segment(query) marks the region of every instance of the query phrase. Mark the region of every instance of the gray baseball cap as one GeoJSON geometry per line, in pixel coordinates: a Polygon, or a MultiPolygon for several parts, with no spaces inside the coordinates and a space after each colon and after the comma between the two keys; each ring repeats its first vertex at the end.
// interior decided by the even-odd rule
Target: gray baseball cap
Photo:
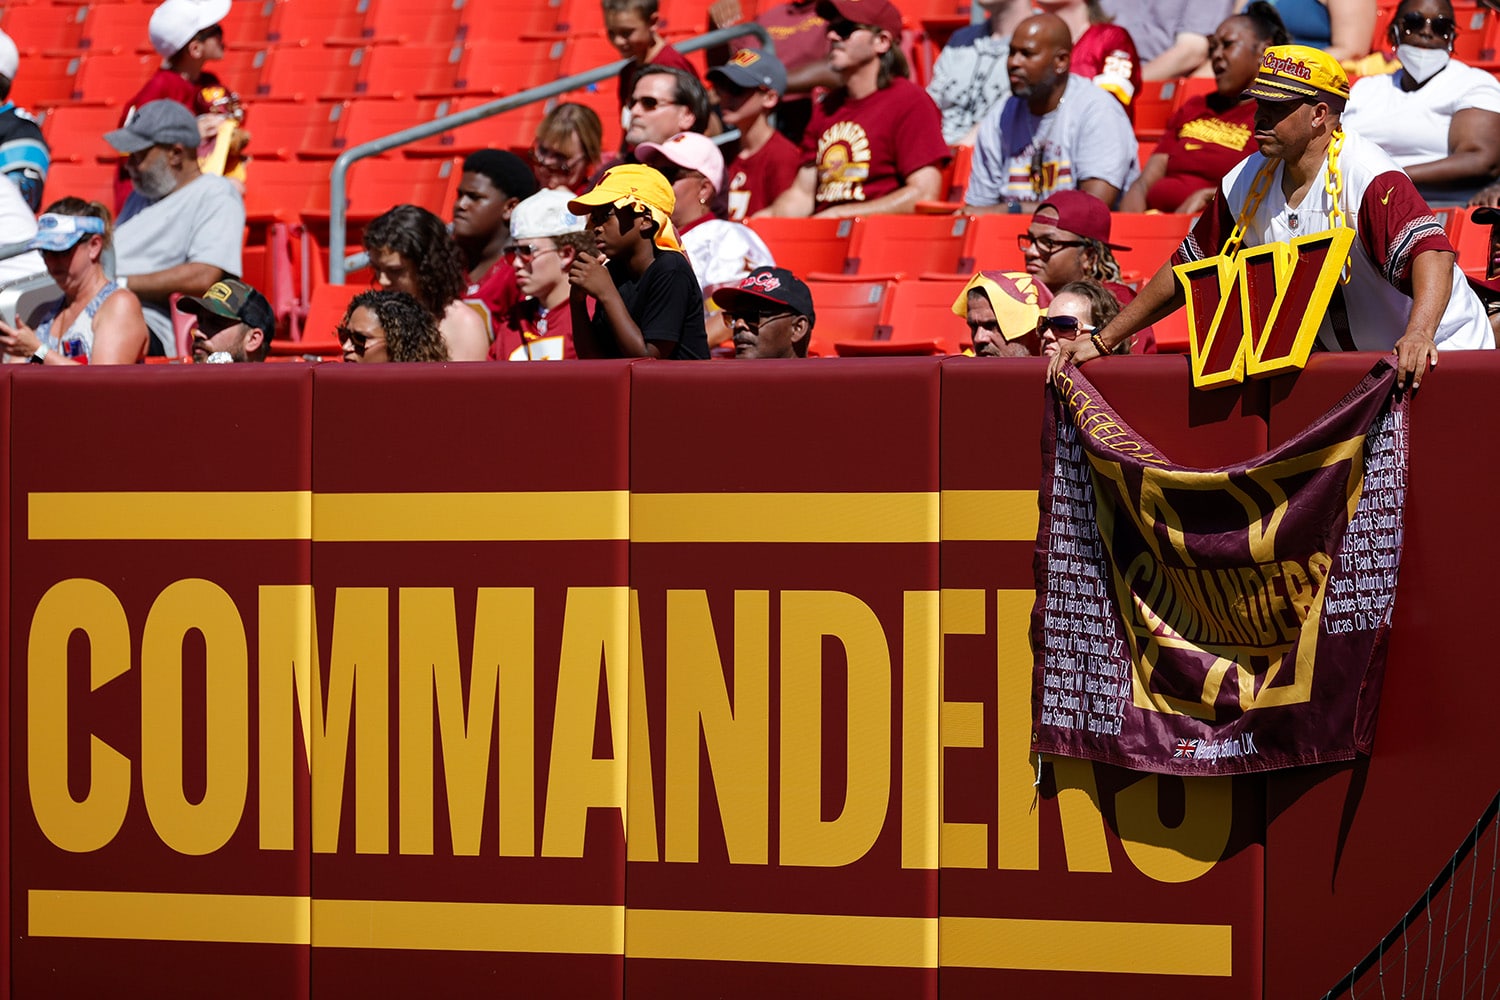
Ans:
{"type": "Polygon", "coordinates": [[[732,83],[747,89],[768,89],[784,96],[787,86],[787,73],[784,66],[775,55],[768,52],[748,48],[738,51],[727,63],[711,68],[708,73],[708,77],[721,76],[732,83]]]}
{"type": "Polygon", "coordinates": [[[155,145],[180,145],[194,151],[201,142],[196,118],[188,108],[173,100],[162,99],[150,102],[136,109],[123,127],[106,133],[103,138],[115,149],[124,154],[135,153],[155,145]]]}

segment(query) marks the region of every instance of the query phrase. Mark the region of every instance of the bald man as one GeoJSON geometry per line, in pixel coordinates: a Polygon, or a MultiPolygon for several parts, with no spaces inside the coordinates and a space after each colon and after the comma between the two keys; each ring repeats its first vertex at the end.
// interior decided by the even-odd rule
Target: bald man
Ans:
{"type": "Polygon", "coordinates": [[[1012,97],[990,111],[979,125],[965,212],[1028,214],[1056,191],[1075,189],[1086,191],[1110,206],[1139,173],[1138,148],[1131,124],[1119,100],[1086,78],[1069,72],[1072,44],[1070,28],[1056,15],[1040,14],[1020,22],[1011,38],[1007,66],[1012,97]]]}

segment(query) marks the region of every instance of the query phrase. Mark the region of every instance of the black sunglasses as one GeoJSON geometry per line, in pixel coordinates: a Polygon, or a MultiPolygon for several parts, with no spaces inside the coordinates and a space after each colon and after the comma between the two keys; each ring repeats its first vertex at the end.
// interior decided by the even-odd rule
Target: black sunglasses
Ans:
{"type": "Polygon", "coordinates": [[[873,31],[877,29],[848,20],[840,20],[829,24],[827,28],[842,40],[847,40],[856,32],[863,29],[873,31]]]}
{"type": "Polygon", "coordinates": [[[652,96],[633,97],[628,106],[633,109],[638,104],[645,112],[650,112],[655,110],[659,107],[677,105],[679,102],[671,100],[661,100],[652,96]]]}
{"type": "Polygon", "coordinates": [[[765,323],[778,318],[789,317],[796,317],[797,313],[767,305],[765,307],[747,308],[732,310],[725,310],[724,315],[728,323],[742,322],[751,329],[757,329],[765,323]]]}
{"type": "Polygon", "coordinates": [[[1396,24],[1403,35],[1414,34],[1429,26],[1433,33],[1439,37],[1446,39],[1452,38],[1456,31],[1456,24],[1453,18],[1442,16],[1429,18],[1417,12],[1411,11],[1396,19],[1396,24]]]}

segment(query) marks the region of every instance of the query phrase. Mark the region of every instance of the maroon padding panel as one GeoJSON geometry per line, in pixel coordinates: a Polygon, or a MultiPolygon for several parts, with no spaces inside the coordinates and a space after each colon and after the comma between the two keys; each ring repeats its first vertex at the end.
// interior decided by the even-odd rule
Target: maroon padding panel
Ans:
{"type": "MultiPolygon", "coordinates": [[[[688,366],[642,363],[633,368],[631,474],[633,509],[631,580],[640,597],[653,793],[651,801],[634,785],[631,809],[654,808],[657,861],[635,861],[643,845],[633,844],[627,878],[627,990],[632,997],[934,997],[937,989],[936,956],[931,949],[904,968],[873,964],[861,930],[852,922],[820,930],[804,922],[782,946],[782,955],[810,946],[825,959],[807,964],[716,960],[727,944],[704,925],[668,942],[636,921],[643,910],[929,918],[937,916],[937,871],[902,865],[904,604],[912,592],[929,602],[938,582],[936,541],[751,542],[827,521],[891,502],[889,523],[911,524],[900,499],[865,499],[868,494],[918,494],[936,502],[939,363],[935,360],[880,359],[688,366]],[[737,678],[751,669],[736,658],[740,642],[766,649],[768,802],[764,838],[752,835],[753,822],[720,819],[721,799],[744,805],[747,767],[711,764],[708,750],[699,749],[697,837],[681,834],[684,811],[666,806],[667,771],[692,756],[688,749],[667,760],[667,682],[708,654],[684,655],[685,665],[667,670],[667,641],[702,628],[704,601],[727,689],[743,711],[737,678]],[[811,739],[796,714],[806,701],[788,685],[802,684],[818,662],[783,663],[780,642],[810,624],[853,635],[849,620],[876,621],[890,666],[877,662],[868,642],[856,647],[861,694],[889,683],[889,752],[850,760],[845,744],[850,714],[847,646],[832,635],[821,639],[821,749],[789,763],[814,766],[821,777],[821,821],[843,816],[848,789],[870,775],[889,775],[883,822],[870,822],[871,841],[833,866],[807,863],[806,840],[782,809],[782,740],[811,739]],[[661,530],[663,504],[653,494],[706,493],[681,504],[680,541],[642,541],[644,534],[661,530]],[[827,592],[850,613],[812,620],[797,592],[827,592]],[[751,604],[764,591],[762,615],[737,616],[736,595],[751,604]],[[670,860],[668,852],[685,841],[697,855],[697,865],[670,860]],[[848,963],[826,964],[829,953],[850,955],[848,963]],[[668,621],[668,592],[676,592],[675,616],[668,621]],[[708,543],[692,540],[714,535],[734,540],[708,543]]],[[[858,718],[878,720],[878,710],[860,708],[858,718]]]]}
{"type": "MultiPolygon", "coordinates": [[[[10,537],[10,750],[12,981],[17,996],[305,996],[308,987],[309,949],[291,944],[199,943],[180,940],[197,933],[243,941],[247,923],[265,935],[295,940],[296,920],[256,919],[224,895],[305,897],[309,888],[306,850],[261,849],[256,736],[259,716],[254,678],[258,651],[259,587],[309,581],[307,540],[225,540],[249,520],[228,501],[204,500],[195,492],[304,491],[309,487],[310,371],[292,367],[224,366],[211,369],[25,369],[11,374],[10,537]],[[93,928],[66,911],[45,923],[47,937],[33,934],[33,905],[48,909],[61,893],[156,893],[145,913],[128,908],[93,928]],[[28,638],[66,675],[64,693],[37,696],[42,718],[28,718],[28,638]],[[46,765],[62,762],[56,750],[37,763],[28,758],[28,735],[66,736],[66,779],[47,780],[46,765]],[[123,497],[92,515],[89,494],[136,491],[167,493],[152,502],[123,497]],[[91,739],[112,747],[115,769],[89,767],[91,739]],[[213,916],[173,920],[185,901],[178,894],[192,894],[213,916]],[[176,727],[181,735],[143,757],[143,733],[160,738],[176,727]],[[64,794],[99,807],[91,818],[67,807],[64,794]],[[91,643],[96,670],[117,675],[91,692],[91,643]],[[130,540],[132,525],[165,540],[130,540]],[[108,520],[123,509],[129,523],[118,531],[108,520]],[[71,580],[82,582],[42,600],[56,585],[71,580]],[[34,763],[44,768],[35,789],[28,777],[34,763]],[[181,703],[169,693],[175,677],[181,678],[181,703]],[[47,802],[45,828],[33,805],[47,802]],[[240,635],[247,660],[237,664],[240,635]],[[244,669],[244,690],[233,680],[244,669]]],[[[306,777],[291,785],[306,813],[306,777]]],[[[112,909],[95,898],[82,909],[107,915],[112,909]]]]}
{"type": "MultiPolygon", "coordinates": [[[[620,906],[624,903],[624,833],[619,809],[589,808],[579,856],[543,856],[549,812],[549,782],[563,633],[582,622],[578,593],[612,587],[623,610],[628,566],[624,492],[628,487],[628,363],[587,362],[566,365],[322,366],[315,377],[314,485],[320,504],[314,523],[317,639],[325,676],[333,646],[356,636],[333,633],[338,588],[385,588],[389,673],[389,829],[385,850],[357,854],[354,779],[346,783],[336,854],[313,853],[314,883],[318,899],[620,906]],[[502,790],[496,749],[513,729],[497,722],[488,756],[477,856],[460,854],[450,817],[443,735],[433,708],[431,853],[402,832],[416,814],[402,807],[400,689],[402,588],[450,588],[458,661],[466,705],[471,699],[475,621],[481,590],[522,587],[534,602],[534,740],[521,752],[532,752],[534,830],[530,846],[501,854],[501,811],[511,809],[511,785],[502,790]],[[548,516],[579,491],[619,491],[617,537],[565,540],[548,516]],[[350,506],[339,494],[379,494],[350,506]],[[414,494],[416,502],[402,514],[390,506],[414,494]],[[454,540],[411,541],[435,530],[454,540]],[[519,493],[508,501],[481,495],[519,493]],[[504,540],[518,532],[536,540],[504,540]]],[[[389,920],[386,948],[325,947],[314,914],[314,993],[320,996],[512,993],[540,997],[619,996],[624,962],[616,943],[607,953],[570,954],[518,946],[502,916],[483,950],[416,950],[392,946],[438,918],[389,920]]],[[[610,757],[611,737],[598,644],[585,666],[594,720],[594,757],[610,757]]],[[[599,517],[579,517],[562,531],[595,536],[612,527],[599,517]]],[[[504,650],[522,649],[522,637],[505,635],[504,650]]],[[[502,712],[513,690],[500,683],[502,712]]]]}
{"type": "MultiPolygon", "coordinates": [[[[1374,752],[1366,762],[1276,775],[1269,786],[1266,996],[1320,996],[1365,957],[1428,887],[1500,786],[1500,757],[1495,752],[1494,706],[1500,702],[1500,677],[1494,669],[1489,623],[1494,621],[1495,552],[1488,520],[1500,491],[1500,472],[1484,442],[1491,426],[1497,366],[1493,352],[1449,352],[1424,380],[1411,408],[1410,462],[1403,555],[1374,752]]],[[[1290,437],[1333,405],[1374,364],[1376,354],[1314,357],[1307,371],[1278,381],[1271,430],[1274,440],[1290,437]]],[[[1468,982],[1458,985],[1459,943],[1451,941],[1445,985],[1471,989],[1476,959],[1471,953],[1468,982]]],[[[1467,908],[1467,884],[1461,882],[1453,916],[1467,908]]],[[[1425,965],[1425,939],[1408,964],[1418,971],[1425,965]]],[[[1482,926],[1490,901],[1481,897],[1474,927],[1482,926]]],[[[1387,989],[1399,993],[1399,976],[1387,979],[1387,989]]],[[[1486,882],[1490,861],[1485,857],[1479,881],[1486,882]]],[[[1433,969],[1442,946],[1434,941],[1433,969]]]]}
{"type": "MultiPolygon", "coordinates": [[[[1167,954],[1181,950],[1176,924],[1228,926],[1232,977],[1048,968],[1042,949],[1010,948],[1028,955],[1032,968],[980,968],[955,954],[944,931],[941,995],[946,998],[1009,996],[1258,997],[1262,944],[1258,918],[1264,863],[1257,841],[1264,810],[1258,779],[1236,779],[1225,802],[1185,796],[1183,783],[1085,762],[1048,763],[1033,806],[1034,759],[1029,748],[1031,659],[1026,629],[1034,590],[1032,563],[1044,404],[1044,362],[953,358],[943,363],[941,476],[946,499],[956,507],[962,491],[998,491],[989,504],[1013,517],[977,533],[945,517],[941,567],[944,596],[944,712],[983,714],[983,744],[944,750],[944,820],[954,826],[942,858],[942,916],[1064,922],[1038,934],[1051,940],[1091,938],[1070,921],[1106,921],[1137,925],[1167,954]],[[1155,824],[1171,839],[1173,827],[1208,828],[1203,869],[1181,883],[1159,880],[1169,873],[1151,863],[1138,864],[1121,840],[1122,830],[1137,839],[1155,824]],[[1089,780],[1097,790],[1092,805],[1062,810],[1058,785],[1085,802],[1089,780]],[[983,855],[962,845],[982,828],[983,855]],[[1121,801],[1133,808],[1121,823],[1121,801]]],[[[1181,461],[1218,464],[1258,453],[1265,443],[1260,387],[1223,390],[1209,401],[1187,389],[1186,365],[1178,358],[1107,358],[1083,369],[1119,413],[1162,451],[1181,461]]],[[[1124,964],[1150,968],[1155,955],[1125,956],[1124,964]]]]}
{"type": "MultiPolygon", "coordinates": [[[[0,900],[11,900],[10,805],[11,772],[9,740],[0,737],[0,900]]],[[[0,482],[10,482],[10,398],[11,368],[0,369],[0,482]]],[[[11,664],[9,643],[0,641],[0,719],[10,720],[10,674],[11,664]]],[[[0,951],[5,969],[13,969],[11,922],[11,906],[0,904],[0,934],[5,942],[0,951]]],[[[11,593],[10,540],[8,531],[0,531],[0,594],[11,593]]],[[[0,599],[0,636],[10,636],[10,603],[0,599]]],[[[0,524],[10,525],[10,499],[8,491],[0,491],[0,524]]],[[[11,995],[11,974],[0,972],[0,1000],[8,1000],[11,995]]]]}

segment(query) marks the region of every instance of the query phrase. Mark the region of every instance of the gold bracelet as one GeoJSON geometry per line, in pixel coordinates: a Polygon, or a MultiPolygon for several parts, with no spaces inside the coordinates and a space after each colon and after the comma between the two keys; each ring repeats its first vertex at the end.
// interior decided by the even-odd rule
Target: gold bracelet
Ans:
{"type": "Polygon", "coordinates": [[[1096,331],[1090,335],[1090,341],[1100,356],[1108,356],[1111,352],[1104,343],[1100,334],[1096,331]]]}

